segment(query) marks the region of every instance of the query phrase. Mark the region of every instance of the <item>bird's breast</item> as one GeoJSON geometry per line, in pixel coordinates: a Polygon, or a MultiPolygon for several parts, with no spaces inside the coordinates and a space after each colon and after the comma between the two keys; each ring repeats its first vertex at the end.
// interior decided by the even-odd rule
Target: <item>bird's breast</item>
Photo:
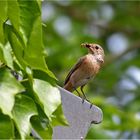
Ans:
{"type": "Polygon", "coordinates": [[[83,65],[82,69],[83,73],[87,74],[87,76],[91,77],[96,75],[99,71],[100,70],[100,66],[97,61],[93,56],[87,56],[87,57],[83,63],[83,65]]]}
{"type": "Polygon", "coordinates": [[[73,87],[76,87],[84,85],[93,77],[97,74],[100,68],[100,67],[96,61],[93,57],[86,57],[86,58],[82,63],[78,69],[73,73],[70,79],[72,84],[75,86],[73,87]]]}

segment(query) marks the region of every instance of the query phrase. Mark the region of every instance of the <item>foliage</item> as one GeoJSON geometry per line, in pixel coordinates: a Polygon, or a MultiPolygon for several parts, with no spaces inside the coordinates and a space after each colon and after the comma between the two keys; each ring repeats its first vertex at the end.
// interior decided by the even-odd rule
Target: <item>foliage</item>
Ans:
{"type": "Polygon", "coordinates": [[[5,1],[0,1],[0,66],[0,130],[0,138],[7,139],[11,139],[20,138],[22,139],[31,138],[30,134],[32,129],[42,138],[52,138],[52,128],[58,124],[61,125],[67,125],[61,106],[61,100],[59,91],[56,86],[56,78],[52,72],[48,68],[45,60],[46,54],[43,44],[42,33],[41,10],[41,2],[36,0],[31,1],[17,0],[12,1],[8,0],[3,0],[5,1]]]}
{"type": "Polygon", "coordinates": [[[140,22],[139,18],[140,14],[139,9],[140,5],[140,1],[85,1],[81,0],[73,1],[68,0],[66,1],[52,1],[48,0],[43,2],[42,8],[43,12],[43,21],[47,23],[47,28],[44,28],[44,42],[48,53],[47,62],[49,67],[58,77],[59,81],[59,85],[63,86],[63,82],[70,68],[76,63],[77,59],[87,53],[85,49],[80,48],[80,44],[86,42],[94,42],[100,44],[104,48],[106,56],[105,64],[100,72],[84,89],[89,99],[96,105],[100,107],[103,111],[104,118],[102,123],[97,125],[93,125],[89,131],[87,138],[111,139],[115,139],[119,138],[126,139],[140,138],[140,91],[140,61],[140,43],[139,39],[140,33],[140,22]]]}

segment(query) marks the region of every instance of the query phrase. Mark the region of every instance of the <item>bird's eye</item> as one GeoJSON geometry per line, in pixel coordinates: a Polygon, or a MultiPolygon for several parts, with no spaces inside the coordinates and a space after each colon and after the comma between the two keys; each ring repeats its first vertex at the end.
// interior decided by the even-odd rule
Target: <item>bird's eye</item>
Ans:
{"type": "Polygon", "coordinates": [[[98,50],[100,48],[97,46],[95,46],[95,49],[98,50]]]}

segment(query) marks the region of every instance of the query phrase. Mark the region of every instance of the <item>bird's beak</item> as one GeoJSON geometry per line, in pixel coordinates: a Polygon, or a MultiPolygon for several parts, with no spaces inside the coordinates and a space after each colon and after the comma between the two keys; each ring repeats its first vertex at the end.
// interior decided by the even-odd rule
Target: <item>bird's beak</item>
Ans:
{"type": "Polygon", "coordinates": [[[89,51],[93,53],[94,54],[93,50],[92,49],[91,44],[87,43],[82,43],[81,46],[89,49],[89,51]]]}

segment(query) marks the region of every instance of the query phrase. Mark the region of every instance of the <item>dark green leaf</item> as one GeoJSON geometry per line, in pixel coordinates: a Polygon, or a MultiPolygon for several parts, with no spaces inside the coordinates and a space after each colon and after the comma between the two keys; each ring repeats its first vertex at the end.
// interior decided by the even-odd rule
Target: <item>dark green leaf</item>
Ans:
{"type": "Polygon", "coordinates": [[[5,62],[3,52],[3,46],[4,45],[0,44],[0,60],[1,62],[5,62]]]}
{"type": "Polygon", "coordinates": [[[12,121],[9,117],[5,115],[0,112],[0,139],[13,139],[14,137],[14,126],[12,121]]]}
{"type": "Polygon", "coordinates": [[[46,123],[45,118],[41,120],[39,117],[36,116],[31,119],[32,125],[34,129],[34,132],[35,130],[37,134],[43,139],[51,139],[52,137],[52,127],[48,124],[50,123],[46,123]]]}

